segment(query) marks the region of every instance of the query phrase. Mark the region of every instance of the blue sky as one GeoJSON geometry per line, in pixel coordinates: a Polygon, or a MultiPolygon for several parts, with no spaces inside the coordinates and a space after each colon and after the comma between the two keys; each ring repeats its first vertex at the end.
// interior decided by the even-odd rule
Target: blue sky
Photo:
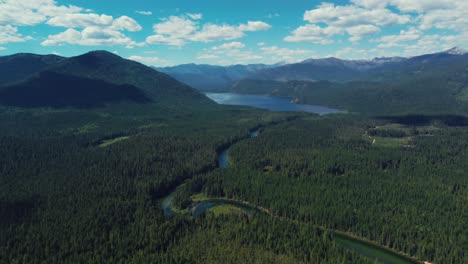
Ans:
{"type": "Polygon", "coordinates": [[[302,0],[132,0],[92,0],[0,0],[0,56],[21,52],[44,54],[56,53],[65,56],[74,56],[93,50],[108,50],[126,58],[134,59],[149,65],[162,66],[190,63],[227,65],[232,64],[291,62],[331,56],[347,59],[366,59],[385,56],[411,56],[444,50],[455,46],[468,48],[468,0],[349,0],[322,1],[302,0]]]}

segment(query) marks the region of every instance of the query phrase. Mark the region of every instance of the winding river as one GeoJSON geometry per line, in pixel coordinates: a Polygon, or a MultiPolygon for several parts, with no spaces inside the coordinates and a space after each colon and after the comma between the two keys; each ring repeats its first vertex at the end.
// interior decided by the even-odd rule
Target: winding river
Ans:
{"type": "MultiPolygon", "coordinates": [[[[389,249],[378,245],[372,242],[369,242],[338,231],[330,230],[334,235],[335,242],[339,246],[358,253],[363,256],[367,257],[376,261],[376,263],[389,264],[410,264],[421,263],[421,262],[389,249]]],[[[191,206],[191,213],[192,217],[196,217],[198,214],[202,214],[218,206],[229,205],[241,209],[250,219],[254,212],[261,213],[267,213],[271,215],[266,209],[238,201],[221,198],[214,198],[195,203],[191,206]]],[[[175,191],[162,200],[161,205],[165,215],[169,217],[175,213],[172,208],[172,202],[175,195],[175,191]]],[[[218,153],[218,167],[222,169],[227,169],[229,166],[228,152],[231,146],[229,146],[218,153]]],[[[249,138],[253,138],[258,136],[260,132],[260,129],[256,129],[249,132],[249,138]]]]}

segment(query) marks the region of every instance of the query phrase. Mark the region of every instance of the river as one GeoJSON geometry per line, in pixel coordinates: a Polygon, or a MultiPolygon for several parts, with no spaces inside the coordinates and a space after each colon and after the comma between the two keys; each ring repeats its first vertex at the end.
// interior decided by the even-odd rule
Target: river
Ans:
{"type": "MultiPolygon", "coordinates": [[[[365,241],[337,231],[330,230],[334,235],[336,244],[341,247],[351,250],[371,259],[376,260],[376,263],[389,264],[411,264],[420,263],[420,262],[393,251],[370,242],[365,241]]],[[[243,203],[241,202],[220,198],[218,199],[210,199],[200,202],[194,203],[191,208],[191,213],[192,217],[196,217],[199,214],[205,213],[209,210],[218,206],[231,205],[239,208],[240,209],[251,218],[254,212],[265,213],[265,209],[256,207],[256,206],[243,203]]],[[[172,208],[172,201],[174,197],[175,191],[162,200],[161,205],[165,215],[169,217],[175,213],[172,208]]],[[[231,145],[218,153],[218,167],[222,169],[227,169],[229,166],[228,152],[231,145]]],[[[259,136],[260,129],[256,129],[249,132],[249,137],[252,138],[259,136]]]]}

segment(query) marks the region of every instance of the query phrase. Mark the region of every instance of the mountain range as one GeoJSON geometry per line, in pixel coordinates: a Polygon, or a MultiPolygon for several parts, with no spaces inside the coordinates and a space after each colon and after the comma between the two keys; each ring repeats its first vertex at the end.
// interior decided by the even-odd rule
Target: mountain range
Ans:
{"type": "Polygon", "coordinates": [[[170,105],[177,107],[199,107],[216,104],[197,90],[206,91],[229,92],[287,97],[297,103],[318,104],[367,114],[446,113],[468,113],[468,52],[454,47],[447,51],[408,58],[395,57],[366,60],[343,60],[335,58],[311,59],[299,63],[270,65],[259,64],[226,66],[219,66],[188,64],[167,68],[155,69],[104,51],[94,51],[79,56],[68,58],[52,55],[18,54],[0,58],[0,104],[19,107],[100,107],[115,103],[148,104],[170,105]]]}
{"type": "Polygon", "coordinates": [[[246,65],[222,66],[187,64],[172,67],[160,68],[156,68],[160,71],[168,74],[182,82],[200,90],[207,91],[228,91],[233,84],[242,79],[286,81],[293,80],[316,81],[320,80],[337,81],[342,82],[356,80],[393,80],[396,73],[402,77],[416,77],[430,72],[436,70],[442,70],[446,65],[463,62],[468,60],[468,52],[459,48],[453,48],[443,52],[407,58],[399,57],[389,57],[375,58],[371,60],[344,60],[336,58],[310,59],[297,63],[288,64],[270,65],[256,64],[258,65],[246,65]]]}

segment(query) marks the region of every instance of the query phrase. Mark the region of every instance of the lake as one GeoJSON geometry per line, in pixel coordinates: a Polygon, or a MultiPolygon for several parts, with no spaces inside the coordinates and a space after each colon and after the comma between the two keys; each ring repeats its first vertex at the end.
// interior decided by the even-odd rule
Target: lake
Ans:
{"type": "Polygon", "coordinates": [[[313,113],[321,115],[337,113],[345,112],[340,110],[317,105],[300,104],[292,103],[289,98],[282,98],[260,95],[248,95],[244,94],[224,93],[205,93],[205,95],[214,101],[219,104],[228,105],[233,105],[250,106],[258,108],[265,109],[273,111],[279,111],[302,112],[313,113]]]}

